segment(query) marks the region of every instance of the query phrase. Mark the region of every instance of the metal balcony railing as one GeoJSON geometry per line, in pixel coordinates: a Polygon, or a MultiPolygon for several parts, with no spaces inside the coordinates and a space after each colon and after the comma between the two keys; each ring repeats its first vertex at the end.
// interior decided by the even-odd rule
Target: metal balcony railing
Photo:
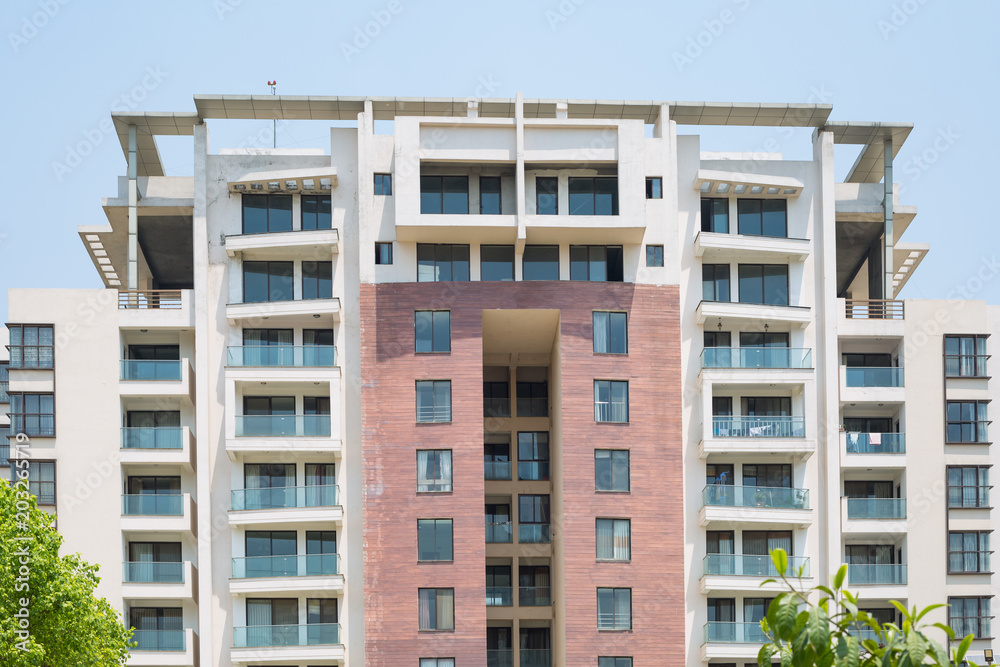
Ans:
{"type": "Polygon", "coordinates": [[[234,367],[332,367],[336,366],[336,347],[332,346],[229,346],[227,353],[227,365],[234,367]]]}
{"type": "Polygon", "coordinates": [[[722,438],[730,437],[745,438],[753,437],[772,438],[805,438],[805,417],[793,416],[713,416],[712,421],[713,437],[722,438]]]}
{"type": "Polygon", "coordinates": [[[847,498],[847,509],[848,519],[906,519],[906,500],[902,498],[847,498]]]}
{"type": "Polygon", "coordinates": [[[236,437],[329,437],[331,433],[331,415],[236,415],[236,437]]]}
{"type": "Polygon", "coordinates": [[[297,487],[275,487],[232,490],[232,509],[237,511],[248,510],[259,510],[293,508],[329,507],[338,505],[338,487],[334,485],[314,485],[297,487]]]}
{"type": "Polygon", "coordinates": [[[242,557],[232,558],[232,578],[237,579],[280,577],[326,576],[339,574],[339,554],[306,554],[300,555],[242,557]]]}
{"type": "Polygon", "coordinates": [[[807,348],[751,347],[735,348],[727,347],[704,348],[701,355],[701,368],[747,369],[807,369],[812,368],[811,349],[807,348]]]}
{"type": "Polygon", "coordinates": [[[907,566],[903,564],[848,564],[848,582],[850,586],[861,585],[905,585],[907,581],[907,566]]]}
{"type": "Polygon", "coordinates": [[[137,360],[121,360],[121,380],[132,381],[179,381],[181,377],[181,360],[137,360]]]}
{"type": "MultiPolygon", "coordinates": [[[[769,555],[754,555],[746,554],[742,555],[728,554],[707,554],[703,562],[705,575],[712,575],[762,577],[777,577],[778,573],[769,555]]],[[[795,571],[803,567],[803,576],[810,576],[809,569],[809,557],[793,556],[787,558],[789,569],[795,571]]]]}
{"type": "Polygon", "coordinates": [[[739,486],[726,485],[707,485],[703,491],[703,503],[707,506],[721,506],[751,508],[784,509],[809,509],[809,493],[808,489],[780,487],[739,486]]]}
{"type": "Polygon", "coordinates": [[[179,584],[184,583],[184,562],[123,562],[123,582],[128,583],[174,583],[179,584]]]}
{"type": "Polygon", "coordinates": [[[122,427],[121,432],[121,449],[183,449],[183,428],[179,427],[122,427]]]}
{"type": "Polygon", "coordinates": [[[866,454],[898,454],[905,453],[905,433],[868,433],[846,432],[846,449],[847,453],[866,454]]]}
{"type": "Polygon", "coordinates": [[[866,299],[846,299],[846,318],[851,319],[881,319],[900,320],[904,319],[904,302],[900,300],[866,299]]]}
{"type": "Polygon", "coordinates": [[[126,494],[122,496],[122,514],[126,516],[183,516],[183,494],[126,494]]]}
{"type": "Polygon", "coordinates": [[[180,290],[136,290],[134,291],[119,291],[118,298],[118,309],[182,309],[182,294],[180,290]]]}
{"type": "Polygon", "coordinates": [[[134,644],[133,651],[181,652],[186,650],[185,630],[134,630],[132,640],[134,644]]]}
{"type": "Polygon", "coordinates": [[[846,386],[851,388],[904,387],[904,373],[902,368],[896,367],[846,367],[846,386]]]}
{"type": "Polygon", "coordinates": [[[301,625],[282,625],[234,627],[234,648],[283,647],[325,645],[340,644],[340,625],[335,623],[313,623],[301,625]]]}

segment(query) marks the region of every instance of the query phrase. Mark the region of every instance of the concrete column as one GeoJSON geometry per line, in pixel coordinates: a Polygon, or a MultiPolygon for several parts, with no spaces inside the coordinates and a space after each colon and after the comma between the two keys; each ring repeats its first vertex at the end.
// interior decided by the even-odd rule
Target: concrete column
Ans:
{"type": "Polygon", "coordinates": [[[128,130],[128,229],[127,256],[127,290],[134,291],[138,289],[138,271],[137,212],[138,195],[137,186],[137,129],[135,125],[129,125],[128,130]]]}
{"type": "Polygon", "coordinates": [[[894,288],[893,281],[894,269],[893,248],[894,244],[893,225],[893,145],[891,137],[884,139],[884,246],[885,252],[883,266],[884,280],[883,299],[894,299],[894,288]]]}
{"type": "Polygon", "coordinates": [[[516,220],[517,232],[515,252],[518,256],[523,252],[526,236],[525,217],[526,213],[525,194],[526,189],[524,155],[524,119],[523,94],[519,91],[516,96],[515,107],[516,147],[516,170],[515,174],[516,220]]]}

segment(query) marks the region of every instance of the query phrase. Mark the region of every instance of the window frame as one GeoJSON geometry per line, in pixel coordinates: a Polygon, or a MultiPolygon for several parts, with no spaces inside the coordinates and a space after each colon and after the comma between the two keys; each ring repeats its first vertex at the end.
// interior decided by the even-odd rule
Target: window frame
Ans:
{"type": "Polygon", "coordinates": [[[629,380],[594,379],[594,403],[595,407],[594,414],[595,423],[620,424],[628,424],[630,420],[629,389],[629,380]],[[609,400],[606,404],[608,406],[609,416],[614,417],[614,390],[616,385],[624,385],[625,392],[624,409],[624,419],[617,420],[613,419],[603,420],[599,419],[600,413],[599,407],[605,404],[599,401],[599,387],[600,383],[608,383],[608,396],[609,400]]]}
{"type": "Polygon", "coordinates": [[[302,194],[300,197],[300,230],[305,231],[323,231],[332,229],[332,202],[331,195],[310,195],[302,194]],[[314,221],[307,227],[307,219],[306,206],[307,200],[314,203],[315,207],[314,212],[307,214],[314,217],[314,221]],[[319,225],[322,221],[326,226],[319,225]],[[326,219],[322,220],[325,214],[326,219]]]}
{"type": "Polygon", "coordinates": [[[514,245],[502,244],[482,244],[480,247],[480,282],[510,282],[515,280],[516,276],[515,268],[516,262],[516,253],[514,245]],[[494,265],[507,265],[507,261],[506,256],[502,261],[488,260],[484,259],[487,248],[494,252],[499,249],[503,249],[505,255],[509,249],[510,258],[509,263],[510,270],[509,277],[495,278],[487,277],[484,268],[488,263],[491,267],[494,265]]]}
{"type": "Polygon", "coordinates": [[[469,244],[417,243],[417,275],[416,282],[468,282],[471,278],[471,254],[469,244]],[[430,280],[421,277],[421,261],[425,261],[423,266],[430,266],[434,272],[434,278],[430,280]],[[449,264],[449,272],[450,276],[448,280],[439,279],[440,270],[445,264],[449,264]],[[421,251],[434,253],[429,265],[426,260],[421,260],[421,251]],[[456,278],[456,264],[460,267],[464,263],[464,272],[460,271],[460,276],[456,278]],[[443,252],[447,248],[449,252],[449,258],[445,259],[439,256],[439,252],[443,252]],[[459,252],[459,259],[455,258],[456,248],[459,252]]]}
{"type": "Polygon", "coordinates": [[[737,231],[738,235],[770,238],[788,238],[788,200],[781,198],[753,198],[739,197],[737,201],[737,231]],[[783,205],[780,212],[783,213],[783,231],[782,235],[764,234],[764,228],[765,213],[775,213],[779,211],[765,211],[766,205],[774,202],[781,202],[783,205]],[[749,217],[756,215],[760,232],[745,231],[743,225],[743,216],[749,217]],[[748,208],[752,203],[759,206],[759,212],[749,211],[744,214],[742,210],[745,204],[748,208]]]}
{"type": "Polygon", "coordinates": [[[419,177],[420,215],[468,215],[470,211],[469,206],[470,192],[469,175],[450,175],[444,174],[438,175],[434,174],[426,175],[422,173],[419,177]],[[445,185],[448,179],[452,179],[452,186],[460,180],[464,182],[464,211],[445,211],[445,197],[449,194],[462,194],[462,190],[450,191],[445,185]],[[440,210],[425,210],[425,196],[429,196],[438,195],[438,206],[427,208],[437,208],[440,210]],[[440,190],[424,188],[432,179],[437,179],[440,190]]]}
{"type": "Polygon", "coordinates": [[[946,470],[946,477],[949,509],[988,509],[992,507],[989,497],[992,486],[989,482],[989,471],[992,465],[947,465],[946,470]],[[964,484],[954,485],[950,483],[951,470],[959,471],[959,475],[964,479],[964,470],[969,468],[976,469],[976,484],[971,487],[964,484]],[[958,504],[952,504],[951,499],[952,489],[959,489],[959,497],[963,497],[965,488],[976,488],[976,504],[972,505],[958,504]]]}
{"type": "Polygon", "coordinates": [[[419,309],[414,311],[414,348],[415,354],[447,354],[451,352],[451,332],[450,319],[451,311],[444,309],[439,310],[431,309],[419,309]],[[439,327],[446,327],[446,349],[436,349],[435,344],[439,342],[436,332],[439,327]],[[420,334],[424,331],[429,331],[428,349],[421,349],[422,338],[420,334]],[[421,322],[421,316],[429,314],[429,325],[421,322]],[[439,320],[444,320],[442,324],[439,320]]]}
{"type": "Polygon", "coordinates": [[[438,379],[415,380],[415,393],[416,423],[420,424],[433,423],[451,423],[453,416],[452,385],[450,379],[445,380],[438,379]],[[431,388],[432,402],[430,407],[432,412],[431,419],[421,419],[420,390],[422,384],[431,382],[431,388]],[[437,397],[437,391],[446,389],[447,393],[447,419],[442,419],[438,418],[437,397]]]}
{"type": "Polygon", "coordinates": [[[568,215],[573,216],[619,216],[619,192],[617,176],[568,176],[568,215]],[[606,197],[610,195],[610,212],[598,212],[599,197],[606,197]],[[613,192],[599,192],[598,182],[605,184],[613,182],[614,186],[613,192]],[[579,197],[590,198],[590,205],[581,212],[576,212],[575,208],[580,209],[579,197]],[[578,190],[574,193],[574,186],[579,186],[584,184],[590,184],[589,191],[585,192],[578,190]],[[574,195],[577,199],[577,206],[574,208],[574,195]]]}
{"type": "Polygon", "coordinates": [[[419,657],[418,667],[455,667],[455,658],[443,657],[441,658],[419,657]]]}
{"type": "Polygon", "coordinates": [[[454,562],[454,519],[450,518],[417,518],[417,563],[440,562],[454,562]],[[422,528],[426,528],[429,523],[432,534],[431,538],[434,546],[433,551],[433,558],[422,558],[421,546],[421,532],[422,528]],[[445,538],[443,536],[439,541],[439,531],[438,527],[439,523],[446,523],[450,529],[447,536],[448,541],[447,548],[447,557],[441,557],[441,552],[445,538]]]}
{"type": "Polygon", "coordinates": [[[731,264],[722,264],[702,263],[702,301],[722,303],[731,303],[733,296],[732,273],[731,264]],[[705,299],[705,288],[707,284],[712,284],[713,299],[705,299]],[[722,296],[720,287],[724,282],[727,299],[719,298],[722,296]],[[707,273],[711,273],[711,279],[705,277],[707,273]],[[724,277],[719,273],[725,273],[724,277]]]}
{"type": "MultiPolygon", "coordinates": [[[[560,248],[558,244],[527,244],[522,251],[522,281],[535,281],[560,280],[560,248]],[[550,252],[555,249],[555,261],[554,263],[555,273],[554,277],[528,278],[526,268],[530,262],[527,258],[530,250],[533,255],[536,252],[550,252]]],[[[547,271],[551,271],[552,260],[546,260],[543,262],[532,259],[530,263],[533,267],[537,265],[545,267],[547,271]]]]}
{"type": "Polygon", "coordinates": [[[730,234],[730,212],[729,210],[730,202],[729,198],[711,197],[702,197],[700,200],[700,207],[701,222],[700,231],[709,233],[726,234],[730,234]],[[713,209],[717,204],[721,202],[724,214],[725,229],[721,231],[715,228],[715,224],[720,213],[713,209]]]}
{"type": "Polygon", "coordinates": [[[295,280],[294,261],[284,260],[252,260],[242,262],[242,303],[246,304],[255,303],[270,303],[294,301],[296,296],[295,291],[295,280]],[[266,265],[267,286],[266,299],[262,300],[247,301],[247,269],[248,265],[266,265]],[[288,265],[292,268],[288,278],[289,282],[290,294],[289,298],[285,299],[272,299],[272,280],[279,278],[284,278],[284,276],[276,276],[272,271],[272,265],[288,265]]]}
{"type": "MultiPolygon", "coordinates": [[[[960,619],[967,622],[971,619],[975,619],[975,622],[981,632],[984,619],[987,625],[991,625],[992,614],[991,603],[992,596],[948,596],[948,625],[956,631],[956,635],[962,635],[966,634],[966,623],[963,623],[961,631],[955,628],[953,621],[960,619]],[[977,615],[973,616],[961,615],[963,616],[952,617],[956,607],[954,600],[977,600],[977,615]],[[983,614],[985,606],[986,608],[986,615],[983,614]]],[[[986,635],[973,633],[975,639],[993,639],[991,626],[986,635]]],[[[963,604],[963,612],[965,611],[963,604]]]]}
{"type": "Polygon", "coordinates": [[[664,245],[660,244],[648,244],[645,246],[646,252],[646,267],[651,268],[660,268],[664,267],[664,245]]]}
{"type": "Polygon", "coordinates": [[[431,493],[452,493],[454,486],[453,453],[453,449],[418,449],[416,452],[416,493],[420,494],[431,493]],[[434,459],[434,467],[435,471],[443,471],[445,467],[439,458],[446,454],[449,460],[449,469],[451,473],[450,477],[445,481],[445,477],[433,477],[434,483],[425,485],[425,487],[434,487],[432,488],[421,488],[421,454],[433,455],[434,459]],[[446,486],[448,488],[436,488],[446,486]]]}
{"type": "Polygon", "coordinates": [[[502,178],[499,176],[480,175],[479,180],[479,215],[503,215],[503,195],[502,178]],[[496,212],[492,211],[488,212],[484,210],[483,194],[496,195],[497,199],[496,212]],[[484,181],[496,181],[496,191],[484,189],[484,181]]]}
{"type": "Polygon", "coordinates": [[[989,433],[989,426],[991,422],[988,417],[988,410],[989,400],[945,400],[945,444],[990,444],[989,433]],[[952,405],[958,405],[961,414],[965,404],[970,404],[974,406],[975,414],[975,419],[970,421],[960,418],[956,420],[951,420],[948,415],[949,409],[952,405]],[[964,430],[965,425],[972,425],[975,433],[975,440],[952,440],[950,433],[953,424],[964,430]],[[987,419],[979,419],[981,409],[987,419]],[[984,437],[980,439],[980,429],[984,430],[984,437]]]}
{"type": "Polygon", "coordinates": [[[393,265],[393,242],[375,242],[375,265],[380,266],[393,265]],[[379,252],[386,249],[388,250],[385,253],[379,252]],[[381,261],[385,258],[389,261],[381,261]]]}
{"type": "Polygon", "coordinates": [[[536,176],[535,179],[535,215],[559,215],[559,198],[558,194],[559,186],[559,180],[557,176],[536,176]],[[553,197],[553,205],[550,210],[547,206],[543,211],[542,203],[542,196],[549,196],[553,197]],[[554,182],[555,190],[544,189],[541,186],[542,182],[548,184],[554,182]]]}
{"type": "Polygon", "coordinates": [[[624,282],[624,250],[622,245],[601,245],[569,245],[570,259],[570,281],[601,282],[624,282]],[[581,277],[579,267],[582,260],[573,256],[582,252],[586,252],[586,258],[583,262],[586,268],[585,276],[581,277]],[[612,251],[616,251],[619,261],[614,265],[615,275],[620,277],[611,278],[612,260],[610,256],[612,251]],[[599,273],[594,271],[595,264],[599,265],[603,264],[604,278],[599,277],[599,273]],[[603,258],[594,256],[594,251],[603,251],[603,258]]]}
{"type": "Polygon", "coordinates": [[[945,334],[944,339],[944,352],[945,378],[990,378],[986,365],[991,355],[986,353],[986,345],[990,336],[986,334],[945,334]],[[974,350],[974,354],[961,354],[961,343],[962,339],[971,339],[974,350]],[[973,373],[961,373],[963,360],[969,358],[973,360],[973,373]],[[948,343],[952,340],[958,341],[959,350],[958,354],[948,354],[948,343]],[[949,372],[949,363],[952,359],[957,363],[958,373],[949,372]],[[980,342],[982,342],[981,348],[983,352],[980,352],[980,342]]]}
{"type": "Polygon", "coordinates": [[[595,471],[595,493],[631,493],[630,472],[630,450],[626,449],[594,449],[595,471]],[[611,483],[609,488],[602,488],[600,484],[602,477],[598,469],[598,453],[608,452],[610,476],[611,483]],[[615,480],[616,454],[624,453],[625,464],[625,489],[615,488],[615,480]]]}
{"type": "Polygon", "coordinates": [[[392,173],[381,173],[377,172],[374,173],[373,194],[376,196],[392,196],[392,173]]]}
{"type": "Polygon", "coordinates": [[[989,547],[989,536],[992,531],[988,530],[961,530],[953,531],[949,530],[947,547],[948,559],[947,574],[992,574],[991,563],[990,563],[992,551],[989,547]],[[952,568],[952,555],[959,555],[964,560],[968,554],[974,554],[978,568],[973,570],[952,568]],[[977,550],[969,551],[964,549],[964,539],[965,535],[976,535],[977,550]],[[953,550],[951,542],[953,536],[962,536],[963,546],[962,550],[953,550]]]}
{"type": "Polygon", "coordinates": [[[616,355],[620,356],[624,355],[628,356],[628,318],[629,313],[626,311],[604,311],[596,310],[592,312],[592,322],[593,354],[599,354],[616,355]],[[624,320],[624,330],[623,351],[612,350],[616,347],[612,342],[616,328],[613,320],[619,318],[615,316],[621,316],[624,320]],[[606,316],[606,337],[608,345],[608,350],[599,350],[597,332],[599,327],[603,329],[605,325],[598,323],[599,315],[606,316]]]}
{"type": "Polygon", "coordinates": [[[9,338],[7,368],[18,370],[54,370],[54,324],[14,323],[8,323],[9,338]],[[24,365],[25,349],[34,350],[35,354],[36,365],[24,365]],[[26,329],[34,329],[36,344],[28,345],[24,343],[25,337],[24,333],[26,329]],[[49,331],[49,343],[41,344],[41,336],[43,331],[49,331]],[[48,351],[47,361],[49,365],[42,365],[41,360],[44,349],[48,351]],[[14,343],[14,331],[19,331],[19,343],[14,343]],[[14,361],[17,355],[18,360],[14,361]]]}
{"type": "Polygon", "coordinates": [[[21,482],[26,483],[28,492],[35,496],[37,505],[55,507],[57,503],[57,468],[55,459],[17,459],[27,463],[27,467],[20,466],[17,462],[10,464],[11,487],[16,489],[24,488],[21,482]],[[38,471],[41,465],[51,466],[52,476],[51,480],[32,479],[32,471],[38,471]],[[43,495],[40,492],[42,484],[51,484],[51,495],[47,494],[43,495]],[[22,479],[19,474],[23,470],[27,470],[28,476],[22,479]]]}
{"type": "MultiPolygon", "coordinates": [[[[633,656],[598,656],[598,667],[633,667],[633,656]]],[[[715,667],[722,667],[720,664],[715,667]]]]}
{"type": "Polygon", "coordinates": [[[273,233],[284,233],[293,231],[294,210],[293,195],[277,193],[242,193],[241,198],[241,235],[251,235],[273,233]],[[253,199],[265,201],[266,219],[265,223],[266,229],[262,231],[248,232],[246,225],[246,215],[247,203],[253,199]],[[284,211],[284,209],[271,206],[272,199],[288,202],[288,212],[287,229],[272,229],[271,211],[284,211]]]}
{"type": "Polygon", "coordinates": [[[663,199],[662,184],[662,177],[646,177],[645,181],[646,183],[646,199],[663,199]]]}
{"type": "MultiPolygon", "coordinates": [[[[418,587],[418,632],[455,632],[455,589],[452,587],[418,587]],[[452,627],[437,627],[438,620],[437,605],[441,604],[442,597],[442,593],[450,591],[451,613],[452,627]],[[423,616],[424,594],[425,591],[434,591],[434,601],[435,609],[434,618],[430,619],[434,625],[433,627],[421,627],[421,617],[423,616]]],[[[429,618],[431,615],[431,611],[429,608],[427,612],[429,618]]]]}
{"type": "Polygon", "coordinates": [[[332,261],[314,261],[306,260],[301,263],[301,300],[328,300],[333,298],[333,276],[332,261]],[[316,296],[307,296],[307,285],[310,291],[315,291],[316,296]],[[329,296],[324,288],[326,280],[329,282],[329,296]],[[307,266],[310,266],[310,275],[307,276],[307,266]],[[323,274],[328,271],[328,277],[323,274]]]}
{"type": "Polygon", "coordinates": [[[595,520],[595,559],[600,562],[631,562],[631,539],[632,535],[630,518],[610,517],[597,517],[595,520]],[[625,547],[628,555],[624,558],[616,558],[614,554],[616,550],[615,539],[616,529],[621,522],[627,524],[627,543],[625,547]],[[601,551],[601,541],[599,537],[599,529],[601,522],[611,522],[612,543],[610,556],[602,556],[601,551]]]}
{"type": "Polygon", "coordinates": [[[56,405],[54,392],[18,392],[9,394],[10,400],[9,415],[10,422],[9,433],[11,437],[22,433],[28,437],[37,438],[51,438],[56,437],[56,405]],[[25,407],[25,397],[37,397],[39,405],[39,412],[26,412],[25,407]],[[42,411],[42,403],[43,397],[51,397],[52,405],[51,413],[42,411]],[[28,416],[37,418],[39,428],[31,430],[25,427],[28,416]],[[46,415],[51,417],[51,429],[42,428],[43,419],[46,415]],[[20,417],[20,429],[14,421],[20,417]],[[20,411],[14,408],[20,403],[20,411]]]}
{"type": "Polygon", "coordinates": [[[791,306],[790,291],[790,277],[789,264],[773,264],[739,263],[737,269],[738,303],[754,305],[791,306]],[[766,286],[768,277],[766,273],[768,269],[772,270],[778,268],[784,268],[784,283],[783,287],[784,303],[767,301],[767,290],[766,286]],[[757,268],[760,268],[760,287],[761,301],[749,301],[744,299],[749,295],[744,295],[743,284],[744,280],[751,281],[757,281],[758,277],[750,276],[744,278],[743,271],[757,268]]]}
{"type": "Polygon", "coordinates": [[[626,632],[633,630],[633,604],[632,593],[633,589],[630,587],[597,587],[597,614],[598,618],[597,629],[600,632],[626,632]],[[629,601],[628,622],[626,627],[621,627],[618,617],[617,606],[617,595],[628,591],[629,601]],[[601,604],[601,591],[610,591],[612,608],[611,613],[612,620],[611,627],[602,626],[601,615],[602,617],[601,604]]]}

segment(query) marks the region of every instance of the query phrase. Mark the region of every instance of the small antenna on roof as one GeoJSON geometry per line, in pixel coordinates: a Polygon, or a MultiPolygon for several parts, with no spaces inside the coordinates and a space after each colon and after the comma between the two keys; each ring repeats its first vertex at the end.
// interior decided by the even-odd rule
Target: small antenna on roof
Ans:
{"type": "MultiPolygon", "coordinates": [[[[272,147],[276,149],[276,117],[272,122],[272,147]]],[[[267,82],[270,89],[272,95],[276,95],[276,90],[277,80],[272,81],[270,80],[267,82]]]]}

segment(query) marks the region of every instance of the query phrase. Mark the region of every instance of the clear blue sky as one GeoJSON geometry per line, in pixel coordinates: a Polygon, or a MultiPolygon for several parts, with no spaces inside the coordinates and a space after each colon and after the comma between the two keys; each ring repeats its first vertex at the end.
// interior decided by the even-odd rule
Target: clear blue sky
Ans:
{"type": "MultiPolygon", "coordinates": [[[[833,120],[913,122],[916,127],[897,158],[896,180],[905,186],[904,203],[917,205],[920,212],[902,240],[930,242],[932,250],[901,296],[913,298],[944,298],[963,288],[971,296],[1000,304],[1000,274],[981,283],[976,276],[1000,272],[1000,233],[988,194],[998,177],[994,112],[1000,105],[998,89],[1000,3],[989,1],[904,0],[640,2],[625,0],[510,0],[500,3],[400,0],[353,1],[175,0],[153,3],[118,0],[6,0],[0,10],[0,64],[5,75],[2,127],[8,128],[1,161],[7,202],[0,220],[0,309],[6,314],[6,287],[100,287],[100,282],[76,233],[77,225],[105,222],[100,200],[116,192],[116,177],[125,173],[125,161],[115,135],[105,131],[111,110],[194,111],[192,94],[267,94],[267,80],[277,79],[280,93],[306,95],[468,96],[600,99],[833,103],[833,120]],[[89,154],[77,160],[67,153],[80,143],[89,154]],[[375,37],[357,38],[366,27],[375,37]]],[[[762,150],[776,130],[703,130],[703,148],[710,150],[762,150]]],[[[270,142],[269,121],[247,121],[226,130],[209,122],[213,147],[270,142]]],[[[316,125],[291,123],[278,129],[278,146],[328,146],[328,134],[316,125]]],[[[190,139],[160,142],[168,174],[191,172],[190,139]]],[[[812,153],[807,132],[778,140],[787,158],[807,158],[812,153]]],[[[838,178],[846,174],[857,149],[838,148],[838,178]]]]}

